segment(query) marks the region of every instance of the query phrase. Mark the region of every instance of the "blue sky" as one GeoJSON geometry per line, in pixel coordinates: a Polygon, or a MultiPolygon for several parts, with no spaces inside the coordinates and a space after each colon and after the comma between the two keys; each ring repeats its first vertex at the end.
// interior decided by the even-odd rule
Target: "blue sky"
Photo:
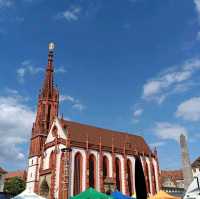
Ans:
{"type": "Polygon", "coordinates": [[[32,123],[36,106],[37,96],[43,80],[45,66],[47,62],[47,46],[50,41],[56,42],[55,58],[56,76],[56,83],[60,90],[61,96],[60,113],[64,114],[65,118],[106,128],[130,132],[144,136],[147,142],[152,148],[156,146],[158,151],[161,169],[173,169],[180,168],[181,162],[178,141],[180,133],[187,134],[191,160],[193,160],[199,156],[198,145],[200,137],[200,85],[199,81],[200,67],[200,0],[80,0],[0,0],[0,42],[1,46],[0,61],[1,72],[0,77],[0,165],[9,170],[25,168],[32,123]]]}

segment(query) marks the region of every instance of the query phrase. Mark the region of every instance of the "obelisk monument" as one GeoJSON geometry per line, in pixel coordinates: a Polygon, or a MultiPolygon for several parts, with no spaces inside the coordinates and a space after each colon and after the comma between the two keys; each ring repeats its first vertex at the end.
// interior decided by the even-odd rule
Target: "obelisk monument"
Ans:
{"type": "Polygon", "coordinates": [[[180,142],[182,157],[182,168],[184,180],[184,187],[186,191],[188,187],[189,186],[193,179],[192,171],[190,162],[188,148],[185,135],[181,134],[180,137],[180,142]]]}

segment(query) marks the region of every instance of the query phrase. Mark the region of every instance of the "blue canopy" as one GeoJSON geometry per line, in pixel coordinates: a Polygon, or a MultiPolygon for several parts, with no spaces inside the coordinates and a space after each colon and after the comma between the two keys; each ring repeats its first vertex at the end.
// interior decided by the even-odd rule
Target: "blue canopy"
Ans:
{"type": "Polygon", "coordinates": [[[115,199],[134,199],[132,197],[124,195],[120,192],[116,191],[111,194],[115,199]]]}

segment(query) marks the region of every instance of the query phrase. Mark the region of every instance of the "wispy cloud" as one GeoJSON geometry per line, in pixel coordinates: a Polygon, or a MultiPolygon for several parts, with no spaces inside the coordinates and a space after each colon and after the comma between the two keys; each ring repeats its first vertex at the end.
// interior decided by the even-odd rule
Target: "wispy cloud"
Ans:
{"type": "Polygon", "coordinates": [[[67,71],[62,65],[61,67],[55,68],[55,73],[66,73],[67,71]]]}
{"type": "MultiPolygon", "coordinates": [[[[197,13],[198,19],[198,23],[200,26],[200,0],[193,0],[194,6],[195,4],[195,9],[197,13]]],[[[200,31],[198,31],[196,38],[199,42],[200,40],[200,31]]]]}
{"type": "Polygon", "coordinates": [[[70,102],[72,104],[72,108],[76,109],[77,110],[82,111],[87,108],[86,107],[86,106],[81,103],[78,99],[76,99],[73,97],[69,95],[61,95],[60,98],[60,102],[65,102],[63,101],[70,102]]]}
{"type": "Polygon", "coordinates": [[[81,8],[78,6],[73,6],[69,8],[69,9],[59,13],[55,16],[55,19],[64,19],[69,22],[80,20],[79,19],[81,11],[81,8]]]}
{"type": "Polygon", "coordinates": [[[142,115],[143,111],[143,109],[141,108],[136,110],[135,110],[133,114],[135,116],[133,117],[138,117],[142,115]]]}
{"type": "Polygon", "coordinates": [[[34,67],[30,60],[26,60],[21,63],[21,68],[20,66],[17,70],[17,75],[18,79],[22,84],[24,81],[24,79],[27,74],[32,75],[34,75],[40,72],[44,71],[44,69],[40,67],[34,67]]]}
{"type": "Polygon", "coordinates": [[[10,7],[15,3],[11,0],[0,0],[0,8],[8,8],[10,7]]]}
{"type": "Polygon", "coordinates": [[[193,0],[197,14],[198,14],[199,22],[200,20],[200,0],[193,0]]]}
{"type": "Polygon", "coordinates": [[[142,98],[147,101],[152,100],[156,101],[160,104],[170,95],[186,91],[189,88],[189,82],[192,87],[192,82],[190,82],[189,81],[196,72],[200,70],[200,59],[198,58],[194,58],[184,62],[182,65],[178,66],[171,67],[164,71],[160,73],[157,77],[150,80],[143,86],[143,91],[142,98]]]}
{"type": "Polygon", "coordinates": [[[152,130],[154,131],[156,136],[161,139],[164,140],[170,140],[168,139],[174,140],[178,142],[179,142],[180,135],[182,134],[187,135],[187,131],[184,127],[177,124],[173,124],[166,122],[157,122],[155,128],[152,130]]]}
{"type": "Polygon", "coordinates": [[[176,116],[188,121],[192,121],[197,122],[195,121],[200,121],[200,97],[194,97],[181,103],[178,107],[176,112],[176,116]]]}
{"type": "MultiPolygon", "coordinates": [[[[45,70],[45,68],[39,67],[34,66],[32,62],[30,60],[26,60],[22,62],[20,67],[17,70],[17,77],[19,81],[19,82],[23,83],[25,79],[25,76],[28,75],[35,75],[41,72],[44,72],[45,70]]],[[[65,73],[67,72],[64,67],[60,67],[55,69],[55,73],[65,73]]]]}
{"type": "Polygon", "coordinates": [[[155,148],[163,146],[166,144],[164,141],[157,141],[159,142],[150,143],[150,146],[153,148],[157,147],[155,148]]]}

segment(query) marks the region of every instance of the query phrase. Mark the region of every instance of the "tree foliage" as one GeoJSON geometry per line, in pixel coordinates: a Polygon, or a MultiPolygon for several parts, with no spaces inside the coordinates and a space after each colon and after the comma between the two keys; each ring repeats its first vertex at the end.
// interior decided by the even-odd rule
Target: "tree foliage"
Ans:
{"type": "Polygon", "coordinates": [[[18,177],[14,177],[10,179],[5,182],[4,187],[4,192],[5,192],[13,196],[15,196],[19,194],[23,191],[25,190],[26,183],[25,182],[25,181],[18,177]]]}

